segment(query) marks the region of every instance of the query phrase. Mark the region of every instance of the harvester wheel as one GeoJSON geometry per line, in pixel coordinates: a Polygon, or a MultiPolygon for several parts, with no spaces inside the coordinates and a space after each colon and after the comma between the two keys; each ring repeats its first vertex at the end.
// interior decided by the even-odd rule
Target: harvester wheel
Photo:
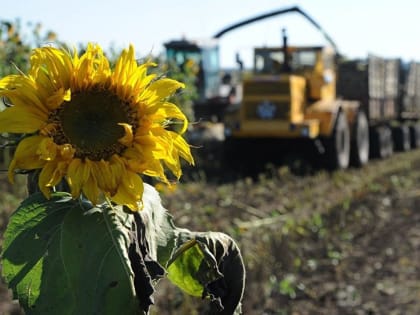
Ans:
{"type": "Polygon", "coordinates": [[[246,152],[247,147],[249,147],[249,143],[247,144],[247,139],[226,138],[223,145],[222,156],[222,168],[228,178],[232,174],[241,173],[245,172],[247,166],[252,159],[246,152]]]}
{"type": "Polygon", "coordinates": [[[369,139],[369,128],[368,121],[366,115],[363,111],[359,111],[356,117],[352,131],[352,138],[351,145],[350,150],[351,148],[350,154],[351,164],[357,167],[363,166],[368,162],[369,158],[369,148],[370,144],[369,139]]]}
{"type": "Polygon", "coordinates": [[[223,144],[222,156],[222,160],[224,168],[228,169],[230,168],[237,163],[238,155],[238,147],[235,140],[234,139],[226,138],[223,144]]]}
{"type": "Polygon", "coordinates": [[[410,136],[409,127],[406,125],[401,125],[392,128],[392,137],[394,142],[395,150],[403,152],[403,151],[407,151],[410,149],[411,145],[410,140],[410,136]]]}
{"type": "Polygon", "coordinates": [[[350,158],[350,131],[348,123],[346,116],[344,112],[340,111],[337,116],[334,128],[333,133],[330,138],[326,139],[325,147],[326,151],[325,152],[326,156],[327,168],[334,170],[335,169],[344,169],[349,166],[350,158]]]}

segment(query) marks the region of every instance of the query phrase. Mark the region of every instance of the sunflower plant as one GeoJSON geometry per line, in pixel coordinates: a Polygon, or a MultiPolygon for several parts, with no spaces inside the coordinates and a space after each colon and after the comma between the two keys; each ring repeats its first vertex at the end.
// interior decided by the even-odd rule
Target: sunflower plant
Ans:
{"type": "Polygon", "coordinates": [[[185,84],[155,73],[150,73],[149,68],[156,66],[153,62],[137,63],[133,46],[123,50],[113,68],[99,45],[89,43],[84,53],[52,47],[37,48],[32,51],[28,73],[9,75],[0,80],[0,95],[8,106],[0,114],[0,132],[18,135],[19,140],[8,171],[9,180],[13,182],[16,174],[27,174],[29,195],[12,215],[5,233],[2,255],[2,272],[9,286],[27,314],[148,314],[153,300],[152,294],[157,280],[165,275],[176,285],[189,294],[209,299],[209,311],[224,314],[239,313],[244,284],[244,270],[240,252],[234,241],[226,234],[211,232],[193,232],[175,227],[171,217],[162,205],[157,191],[143,181],[144,176],[152,176],[169,185],[182,176],[182,160],[194,165],[190,148],[183,136],[188,126],[188,120],[182,111],[168,100],[185,84]]]}

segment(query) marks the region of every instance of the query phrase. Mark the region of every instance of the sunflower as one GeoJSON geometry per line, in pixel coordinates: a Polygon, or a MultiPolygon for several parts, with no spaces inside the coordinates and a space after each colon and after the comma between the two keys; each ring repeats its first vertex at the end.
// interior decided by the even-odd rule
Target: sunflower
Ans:
{"type": "Polygon", "coordinates": [[[185,85],[177,81],[148,73],[148,68],[156,65],[150,62],[138,65],[133,46],[123,50],[112,69],[100,45],[88,44],[86,51],[82,54],[52,47],[44,47],[32,50],[29,74],[10,75],[0,80],[0,94],[14,105],[0,112],[0,132],[26,134],[19,143],[9,167],[9,179],[13,182],[15,170],[31,170],[40,169],[38,186],[48,199],[54,186],[65,179],[69,185],[73,198],[77,198],[82,194],[95,205],[104,197],[118,204],[126,205],[133,211],[138,211],[143,192],[142,174],[159,178],[167,183],[166,170],[170,171],[179,179],[182,173],[180,163],[181,157],[191,164],[194,163],[189,146],[182,136],[187,127],[187,119],[177,106],[169,102],[168,98],[185,85]],[[175,123],[180,124],[179,128],[170,127],[175,123]]]}

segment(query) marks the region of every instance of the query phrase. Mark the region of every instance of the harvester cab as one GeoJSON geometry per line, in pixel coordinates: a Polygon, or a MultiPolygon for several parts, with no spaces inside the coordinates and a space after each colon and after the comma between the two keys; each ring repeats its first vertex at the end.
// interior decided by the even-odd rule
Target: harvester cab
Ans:
{"type": "Polygon", "coordinates": [[[199,97],[199,102],[203,102],[219,95],[220,84],[219,75],[220,70],[218,46],[216,41],[209,40],[204,42],[186,40],[185,38],[181,40],[176,40],[165,43],[167,60],[174,62],[181,70],[185,70],[185,66],[191,61],[197,68],[197,86],[199,97]]]}
{"type": "Polygon", "coordinates": [[[291,81],[289,82],[300,81],[296,77],[300,77],[304,82],[306,92],[305,99],[309,101],[314,101],[324,99],[331,99],[335,97],[335,51],[332,47],[314,46],[303,46],[305,47],[289,46],[287,42],[286,30],[283,30],[283,47],[266,48],[254,48],[254,74],[252,81],[271,79],[271,81],[277,78],[282,81],[291,81]]]}
{"type": "Polygon", "coordinates": [[[213,38],[204,40],[175,40],[165,43],[166,53],[167,60],[176,64],[182,71],[186,71],[185,67],[192,63],[196,69],[196,80],[195,84],[198,92],[198,97],[194,102],[194,112],[196,119],[206,121],[221,121],[226,107],[232,102],[232,96],[235,91],[230,80],[228,75],[224,76],[221,70],[219,58],[219,48],[217,39],[213,38]]]}

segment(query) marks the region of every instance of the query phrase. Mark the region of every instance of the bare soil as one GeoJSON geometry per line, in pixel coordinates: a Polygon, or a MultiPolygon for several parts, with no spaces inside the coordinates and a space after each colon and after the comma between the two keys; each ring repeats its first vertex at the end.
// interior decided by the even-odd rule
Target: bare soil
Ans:
{"type": "MultiPolygon", "coordinates": [[[[323,314],[416,315],[420,313],[420,150],[396,154],[389,159],[371,161],[363,168],[336,172],[316,171],[310,175],[298,176],[291,173],[287,167],[270,166],[256,177],[243,176],[230,181],[213,180],[215,177],[232,179],[227,170],[216,172],[216,167],[209,173],[204,170],[186,177],[176,190],[162,192],[163,203],[173,215],[176,225],[198,231],[214,230],[224,232],[232,236],[240,246],[247,271],[246,287],[243,302],[243,314],[269,314],[314,315],[323,314]]],[[[206,306],[201,300],[187,296],[163,279],[158,285],[152,314],[203,314],[206,306]]],[[[12,302],[6,288],[3,284],[0,288],[0,314],[19,314],[17,302],[12,302]]],[[[2,186],[5,193],[0,196],[11,199],[2,205],[1,232],[5,229],[8,215],[17,204],[17,199],[5,196],[16,195],[8,186],[2,186]]]]}
{"type": "MultiPolygon", "coordinates": [[[[205,182],[182,184],[177,192],[164,194],[164,204],[174,216],[177,225],[196,230],[215,230],[227,233],[236,240],[241,248],[247,271],[246,289],[243,304],[243,314],[280,314],[303,315],[331,314],[344,315],[420,314],[420,150],[396,154],[388,160],[373,160],[364,168],[333,172],[317,171],[313,175],[299,176],[291,174],[287,168],[270,167],[256,178],[246,177],[230,183],[216,184],[205,182]]],[[[201,309],[195,302],[168,286],[157,299],[157,314],[193,314],[193,310],[185,311],[185,303],[189,304],[191,309],[201,309]],[[168,309],[168,296],[178,303],[168,309]]]]}

